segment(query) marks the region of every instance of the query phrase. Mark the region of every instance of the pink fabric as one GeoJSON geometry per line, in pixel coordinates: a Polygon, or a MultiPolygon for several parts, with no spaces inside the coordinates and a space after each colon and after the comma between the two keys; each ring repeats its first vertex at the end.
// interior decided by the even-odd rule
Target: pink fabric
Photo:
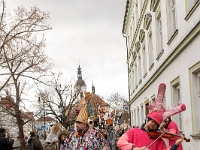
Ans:
{"type": "Polygon", "coordinates": [[[118,148],[119,146],[121,150],[131,150],[132,146],[134,146],[134,144],[132,143],[127,142],[129,141],[129,140],[128,136],[125,132],[120,138],[117,144],[118,146],[118,148]]]}
{"type": "Polygon", "coordinates": [[[153,111],[165,111],[165,108],[163,106],[163,99],[165,95],[165,93],[166,85],[163,83],[162,83],[159,85],[157,98],[156,98],[153,111]]]}
{"type": "Polygon", "coordinates": [[[151,112],[146,116],[152,119],[159,125],[163,122],[163,117],[161,112],[153,111],[151,112]]]}
{"type": "Polygon", "coordinates": [[[177,106],[167,110],[163,113],[163,120],[167,119],[169,117],[181,112],[186,110],[186,105],[185,104],[181,104],[177,106]]]}
{"type": "MultiPolygon", "coordinates": [[[[179,132],[177,124],[173,121],[172,120],[169,124],[167,130],[168,128],[168,131],[174,134],[178,134],[179,136],[179,132]]],[[[180,137],[176,136],[171,140],[169,140],[169,146],[173,146],[178,138],[180,137]]],[[[182,144],[180,143],[179,148],[178,146],[177,150],[183,150],[182,144]]]]}
{"type": "MultiPolygon", "coordinates": [[[[142,130],[139,128],[132,128],[123,134],[120,138],[117,144],[118,147],[122,150],[130,150],[132,146],[141,148],[142,147],[149,146],[147,145],[149,144],[155,140],[156,139],[150,139],[147,132],[142,130]]],[[[167,150],[166,146],[163,140],[161,138],[159,139],[149,147],[148,148],[148,150],[167,150]]]]}

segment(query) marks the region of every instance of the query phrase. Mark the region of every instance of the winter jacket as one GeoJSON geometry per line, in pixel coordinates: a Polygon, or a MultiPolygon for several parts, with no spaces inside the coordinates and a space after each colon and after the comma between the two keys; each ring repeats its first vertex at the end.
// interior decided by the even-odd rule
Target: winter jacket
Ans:
{"type": "Polygon", "coordinates": [[[0,150],[12,150],[12,147],[14,143],[14,140],[9,140],[9,139],[4,136],[6,135],[0,134],[0,150]]]}
{"type": "Polygon", "coordinates": [[[43,149],[42,145],[40,141],[37,137],[33,136],[34,137],[30,137],[28,140],[28,149],[31,150],[42,150],[43,149]]]}

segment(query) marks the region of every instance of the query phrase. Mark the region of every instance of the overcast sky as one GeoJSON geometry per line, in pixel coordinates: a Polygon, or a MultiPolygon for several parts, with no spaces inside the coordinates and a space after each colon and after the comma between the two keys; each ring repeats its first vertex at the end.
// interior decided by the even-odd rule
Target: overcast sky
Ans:
{"type": "Polygon", "coordinates": [[[48,53],[49,57],[53,59],[55,65],[54,69],[56,72],[60,71],[69,80],[77,81],[77,69],[80,61],[80,65],[82,70],[82,74],[87,86],[87,91],[91,92],[92,80],[95,87],[96,93],[102,96],[106,99],[112,94],[117,92],[122,96],[128,97],[128,86],[126,56],[126,43],[125,39],[122,35],[122,29],[125,11],[126,1],[124,0],[5,0],[7,8],[11,11],[18,6],[23,6],[28,10],[33,6],[37,6],[43,11],[50,11],[50,18],[49,23],[52,28],[53,29],[46,34],[46,47],[45,49],[48,53]]]}

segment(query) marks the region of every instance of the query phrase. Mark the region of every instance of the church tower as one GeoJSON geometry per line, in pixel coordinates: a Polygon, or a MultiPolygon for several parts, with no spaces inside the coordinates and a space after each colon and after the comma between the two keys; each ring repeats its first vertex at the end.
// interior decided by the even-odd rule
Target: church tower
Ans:
{"type": "Polygon", "coordinates": [[[80,65],[80,63],[78,68],[77,75],[77,80],[75,84],[74,89],[76,92],[79,92],[79,94],[77,98],[78,101],[80,101],[83,97],[84,92],[87,90],[87,87],[84,80],[82,78],[82,73],[80,65]]]}
{"type": "Polygon", "coordinates": [[[92,82],[92,93],[95,94],[95,87],[93,83],[93,80],[92,82]]]}

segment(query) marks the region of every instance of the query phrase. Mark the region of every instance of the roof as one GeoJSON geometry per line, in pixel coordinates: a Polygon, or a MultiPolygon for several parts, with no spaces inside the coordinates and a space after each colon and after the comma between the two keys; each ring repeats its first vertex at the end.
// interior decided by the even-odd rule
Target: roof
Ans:
{"type": "Polygon", "coordinates": [[[75,84],[75,86],[80,86],[80,87],[84,85],[86,85],[84,80],[82,79],[78,79],[75,84]]]}
{"type": "MultiPolygon", "coordinates": [[[[90,103],[91,106],[95,105],[104,106],[111,106],[103,100],[98,96],[96,94],[92,93],[92,98],[89,103],[90,103]]],[[[83,99],[77,104],[77,108],[79,108],[79,109],[83,107],[85,103],[85,99],[83,99]]]]}
{"type": "Polygon", "coordinates": [[[1,98],[0,103],[0,104],[4,105],[7,109],[12,109],[10,108],[14,109],[13,105],[13,101],[14,101],[11,97],[7,96],[3,98],[1,98]]]}
{"type": "MultiPolygon", "coordinates": [[[[45,121],[50,121],[48,122],[53,121],[57,121],[51,117],[47,116],[45,118],[45,121]]],[[[35,121],[38,122],[43,122],[44,121],[44,117],[43,116],[39,118],[35,121]]]]}

